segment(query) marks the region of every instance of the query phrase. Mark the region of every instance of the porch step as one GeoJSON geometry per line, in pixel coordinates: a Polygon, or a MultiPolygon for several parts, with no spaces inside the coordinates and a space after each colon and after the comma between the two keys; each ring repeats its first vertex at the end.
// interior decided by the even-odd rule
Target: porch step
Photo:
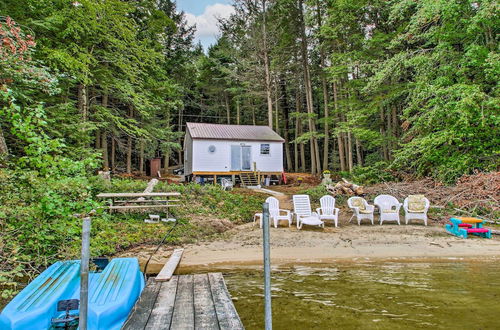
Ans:
{"type": "Polygon", "coordinates": [[[240,178],[241,182],[244,187],[254,186],[258,186],[259,184],[258,180],[254,173],[253,172],[250,172],[246,173],[242,173],[240,174],[240,178]]]}

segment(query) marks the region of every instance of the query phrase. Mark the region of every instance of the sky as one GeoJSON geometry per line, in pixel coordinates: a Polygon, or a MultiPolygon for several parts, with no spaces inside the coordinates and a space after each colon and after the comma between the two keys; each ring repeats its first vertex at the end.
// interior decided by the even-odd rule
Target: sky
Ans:
{"type": "Polygon", "coordinates": [[[185,12],[188,24],[192,25],[196,25],[197,29],[195,36],[195,42],[200,41],[206,51],[211,44],[214,44],[219,31],[217,24],[217,17],[225,18],[229,17],[235,10],[231,4],[233,0],[177,0],[177,10],[185,12]]]}

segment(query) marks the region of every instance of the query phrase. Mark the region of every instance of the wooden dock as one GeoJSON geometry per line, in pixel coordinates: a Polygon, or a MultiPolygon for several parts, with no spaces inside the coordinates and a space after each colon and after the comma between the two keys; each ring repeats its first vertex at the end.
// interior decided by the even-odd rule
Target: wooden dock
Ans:
{"type": "Polygon", "coordinates": [[[184,275],[173,276],[169,282],[160,282],[150,279],[124,325],[122,329],[132,330],[145,329],[207,329],[236,330],[244,328],[233,304],[221,273],[210,273],[208,274],[184,275]]]}

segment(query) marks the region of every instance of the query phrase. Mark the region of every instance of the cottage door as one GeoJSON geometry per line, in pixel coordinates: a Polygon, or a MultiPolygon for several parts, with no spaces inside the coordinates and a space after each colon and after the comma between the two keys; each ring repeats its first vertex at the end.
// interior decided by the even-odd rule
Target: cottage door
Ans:
{"type": "Polygon", "coordinates": [[[231,171],[240,171],[241,169],[241,147],[238,145],[232,145],[231,148],[231,171]]]}
{"type": "Polygon", "coordinates": [[[243,146],[241,147],[242,153],[242,170],[246,171],[250,171],[251,169],[251,146],[243,146]]]}

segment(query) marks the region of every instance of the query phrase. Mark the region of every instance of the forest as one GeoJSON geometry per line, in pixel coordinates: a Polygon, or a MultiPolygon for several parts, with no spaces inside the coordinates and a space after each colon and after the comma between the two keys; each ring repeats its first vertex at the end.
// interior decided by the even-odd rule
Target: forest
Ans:
{"type": "Polygon", "coordinates": [[[161,157],[163,168],[183,164],[182,140],[186,121],[270,126],[285,139],[285,168],[287,172],[307,172],[318,175],[327,170],[373,182],[425,177],[452,184],[462,175],[498,169],[500,146],[499,46],[500,4],[493,0],[234,0],[235,14],[219,22],[221,32],[216,43],[206,50],[193,40],[196,27],[188,25],[184,13],[177,10],[175,0],[2,0],[0,4],[0,227],[0,257],[19,253],[19,259],[2,258],[0,277],[22,276],[35,255],[46,263],[62,253],[58,246],[79,233],[76,226],[68,232],[68,216],[96,206],[93,196],[102,187],[96,176],[98,169],[118,174],[144,174],[148,158],[161,157]]]}

